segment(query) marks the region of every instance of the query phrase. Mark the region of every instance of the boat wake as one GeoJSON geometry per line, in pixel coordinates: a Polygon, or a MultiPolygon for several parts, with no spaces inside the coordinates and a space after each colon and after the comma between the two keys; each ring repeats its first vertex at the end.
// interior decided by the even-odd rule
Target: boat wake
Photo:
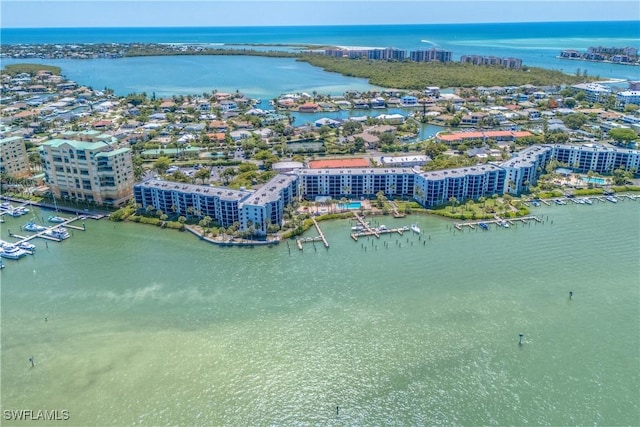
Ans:
{"type": "Polygon", "coordinates": [[[430,44],[434,46],[437,46],[437,43],[424,39],[420,40],[421,43],[425,43],[430,44]]]}

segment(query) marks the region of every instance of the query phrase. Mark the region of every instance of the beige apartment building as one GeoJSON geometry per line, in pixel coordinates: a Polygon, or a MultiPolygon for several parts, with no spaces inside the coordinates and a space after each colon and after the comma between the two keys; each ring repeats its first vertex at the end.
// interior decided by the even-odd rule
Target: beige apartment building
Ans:
{"type": "Polygon", "coordinates": [[[90,140],[54,139],[41,144],[40,153],[46,181],[55,197],[59,198],[92,202],[98,205],[120,206],[127,202],[132,196],[134,177],[132,161],[132,154],[130,148],[118,148],[115,140],[90,140]]]}
{"type": "Polygon", "coordinates": [[[0,139],[0,173],[11,177],[18,178],[28,177],[30,174],[28,155],[23,138],[17,136],[0,139]]]}

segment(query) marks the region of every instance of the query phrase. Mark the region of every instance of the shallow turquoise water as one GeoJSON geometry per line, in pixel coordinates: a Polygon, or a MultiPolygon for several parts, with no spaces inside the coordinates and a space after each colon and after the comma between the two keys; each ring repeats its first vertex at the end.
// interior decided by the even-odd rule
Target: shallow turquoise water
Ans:
{"type": "MultiPolygon", "coordinates": [[[[8,260],[1,274],[2,409],[68,409],[71,419],[64,425],[424,425],[428,424],[497,425],[638,425],[640,382],[640,201],[554,206],[535,210],[545,222],[475,231],[456,232],[449,221],[423,216],[371,218],[390,227],[417,222],[424,233],[420,237],[411,233],[355,242],[349,237],[350,221],[320,223],[331,245],[329,250],[307,243],[301,253],[292,241],[269,248],[220,248],[203,243],[189,234],[133,224],[114,224],[105,220],[87,222],[87,230],[60,244],[38,242],[37,255],[15,262],[8,260]],[[517,346],[519,332],[524,333],[523,346],[517,346]],[[33,356],[37,367],[31,369],[28,357],[33,356]]],[[[27,220],[7,218],[1,233],[20,224],[27,220]]]]}

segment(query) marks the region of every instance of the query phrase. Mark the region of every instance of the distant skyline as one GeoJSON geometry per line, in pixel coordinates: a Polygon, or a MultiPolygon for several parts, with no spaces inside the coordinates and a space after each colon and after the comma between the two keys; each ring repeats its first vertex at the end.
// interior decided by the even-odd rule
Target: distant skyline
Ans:
{"type": "Polygon", "coordinates": [[[226,1],[195,0],[185,1],[151,0],[126,1],[120,0],[69,0],[65,1],[19,0],[1,0],[0,5],[0,27],[5,28],[104,27],[189,27],[331,25],[480,23],[515,22],[602,21],[619,21],[640,20],[640,3],[636,0],[476,0],[411,0],[407,1],[359,0],[344,1],[334,0],[226,1]]]}

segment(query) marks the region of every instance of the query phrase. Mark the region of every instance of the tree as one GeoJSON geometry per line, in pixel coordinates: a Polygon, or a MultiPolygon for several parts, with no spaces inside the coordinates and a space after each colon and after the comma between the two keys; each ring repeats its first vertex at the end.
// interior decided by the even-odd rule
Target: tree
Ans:
{"type": "Polygon", "coordinates": [[[609,137],[615,141],[620,144],[625,145],[637,139],[638,136],[633,129],[627,128],[615,128],[608,132],[609,137]]]}
{"type": "Polygon", "coordinates": [[[203,185],[204,184],[206,179],[210,178],[210,171],[206,168],[200,168],[194,175],[194,177],[197,181],[197,179],[201,179],[203,185]]]}
{"type": "Polygon", "coordinates": [[[154,162],[153,167],[158,173],[162,174],[166,173],[167,169],[170,167],[171,161],[168,157],[164,156],[161,156],[154,162]]]}
{"type": "Polygon", "coordinates": [[[451,208],[452,213],[455,212],[455,207],[458,203],[457,197],[451,196],[448,200],[450,204],[452,209],[451,208]]]}
{"type": "Polygon", "coordinates": [[[569,128],[575,130],[579,129],[586,123],[587,119],[585,115],[576,113],[577,114],[569,114],[563,118],[563,123],[569,128]]]}

